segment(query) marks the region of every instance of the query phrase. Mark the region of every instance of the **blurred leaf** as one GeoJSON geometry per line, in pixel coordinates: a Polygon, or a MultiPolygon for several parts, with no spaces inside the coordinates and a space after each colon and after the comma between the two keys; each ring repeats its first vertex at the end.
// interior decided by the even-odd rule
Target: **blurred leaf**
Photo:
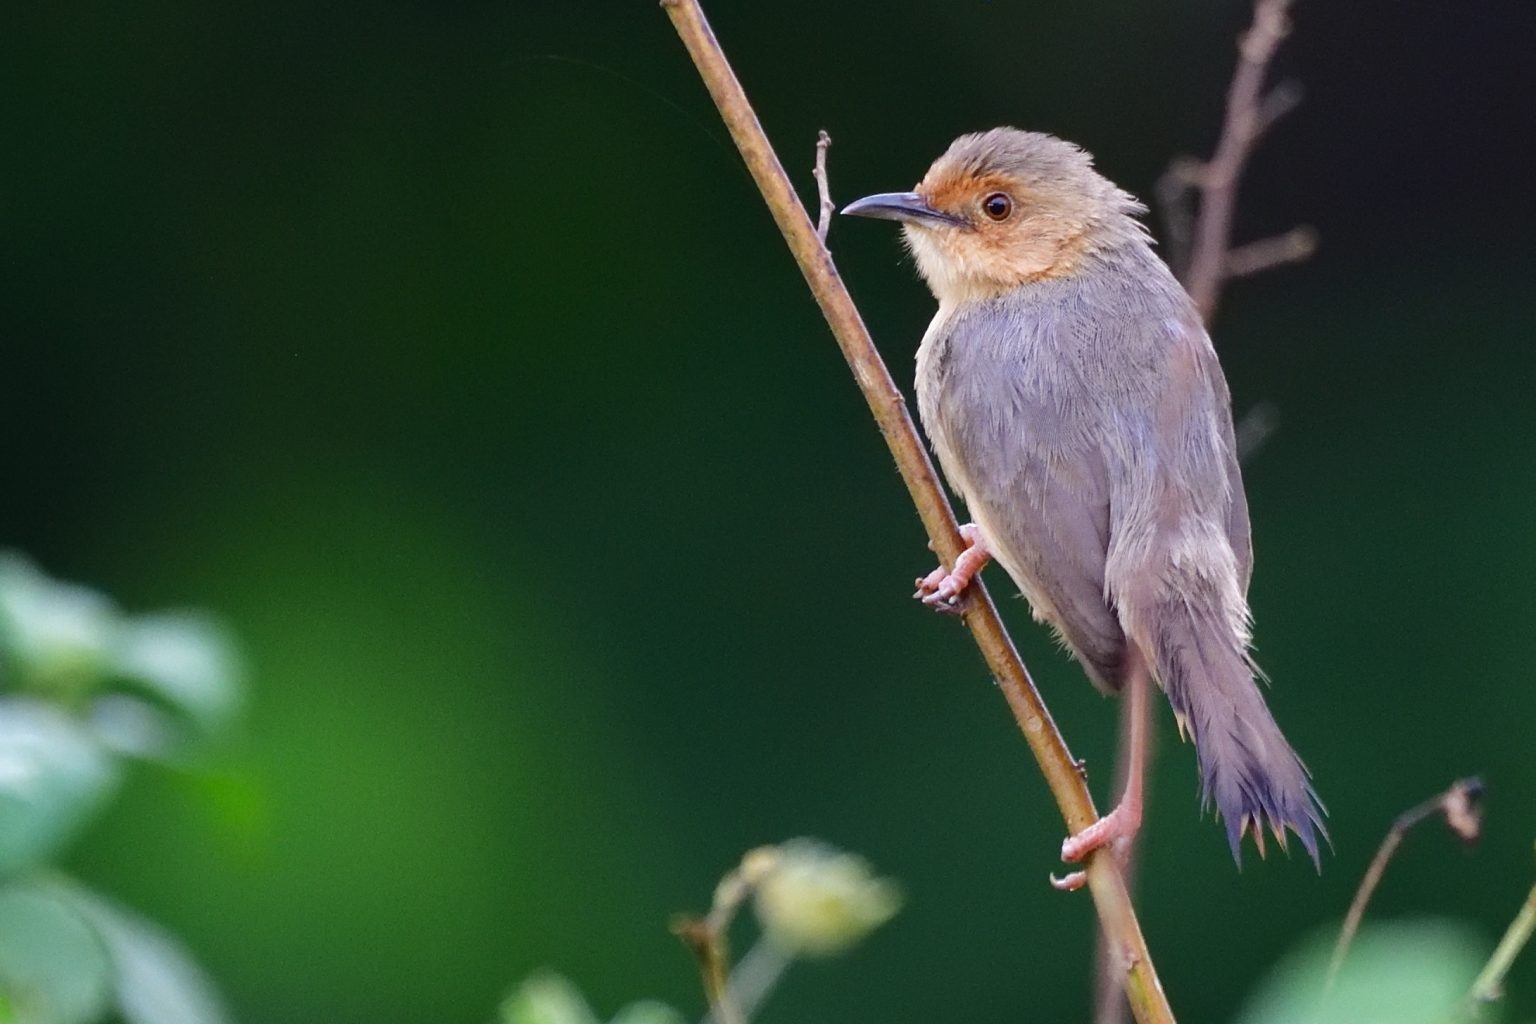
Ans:
{"type": "Polygon", "coordinates": [[[188,731],[177,716],[159,704],[138,696],[122,693],[109,693],[94,700],[89,707],[88,721],[95,738],[111,752],[121,755],[150,759],[164,759],[183,748],[189,741],[188,731]]]}
{"type": "MultiPolygon", "coordinates": [[[[1321,932],[1285,957],[1273,970],[1235,1020],[1239,1024],[1399,1024],[1443,1024],[1458,1019],[1459,1009],[1471,982],[1486,957],[1486,944],[1464,926],[1448,921],[1425,920],[1368,926],[1358,934],[1332,992],[1324,999],[1321,994],[1336,931],[1321,932]]],[[[1482,1020],[1497,1020],[1497,1008],[1489,1008],[1482,1020]]]]}
{"type": "Polygon", "coordinates": [[[0,998],[0,1002],[9,1006],[7,1020],[22,1024],[86,1024],[99,1018],[108,1008],[112,967],[100,937],[74,907],[52,885],[18,882],[0,888],[0,998]]]}
{"type": "Polygon", "coordinates": [[[0,876],[44,859],[62,845],[98,807],[117,782],[116,765],[85,728],[56,710],[31,698],[0,699],[0,876]]]}
{"type": "Polygon", "coordinates": [[[609,1024],[686,1024],[686,1018],[677,1010],[669,1005],[654,1000],[644,1000],[630,1004],[619,1011],[611,1020],[609,1024]]]}
{"type": "Polygon", "coordinates": [[[93,705],[93,717],[106,740],[119,749],[142,755],[164,755],[183,745],[205,740],[224,730],[242,706],[241,668],[230,637],[218,623],[195,613],[183,612],[140,616],[129,619],[118,632],[111,674],[132,693],[149,698],[150,705],[126,693],[113,693],[93,705]],[[172,712],[175,721],[167,721],[160,710],[172,712]]]}
{"type": "Polygon", "coordinates": [[[119,624],[118,612],[112,602],[100,593],[81,586],[59,582],[47,576],[21,555],[9,553],[0,556],[0,641],[19,686],[73,700],[95,688],[109,663],[119,624]]]}
{"type": "Polygon", "coordinates": [[[573,984],[563,977],[552,973],[542,973],[528,978],[503,1003],[500,1009],[501,1024],[599,1024],[585,998],[573,984]]]}
{"type": "Polygon", "coordinates": [[[71,886],[67,891],[71,903],[95,928],[105,946],[114,970],[114,992],[118,1013],[127,1024],[227,1024],[229,1018],[213,984],[180,943],[156,925],[86,890],[71,886]]]}

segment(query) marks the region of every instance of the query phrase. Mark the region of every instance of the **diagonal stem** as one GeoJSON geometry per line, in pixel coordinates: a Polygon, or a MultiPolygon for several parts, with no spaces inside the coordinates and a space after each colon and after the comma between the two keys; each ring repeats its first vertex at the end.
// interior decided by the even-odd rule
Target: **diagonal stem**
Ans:
{"type": "MultiPolygon", "coordinates": [[[[795,192],[696,0],[662,0],[662,4],[695,64],[826,319],[885,438],[937,554],[950,567],[965,549],[956,519],[911,420],[904,399],[885,366],[822,241],[795,192]]],[[[1079,832],[1098,818],[1085,781],[1013,645],[986,590],[976,580],[963,618],[1021,729],[1071,833],[1079,832]]],[[[1090,855],[1085,871],[1102,927],[1115,944],[1129,1002],[1139,1024],[1172,1024],[1174,1018],[1157,976],[1126,889],[1110,851],[1104,848],[1090,855]]]]}
{"type": "Polygon", "coordinates": [[[1515,960],[1536,931],[1536,887],[1533,887],[1489,960],[1474,981],[1466,999],[1474,1018],[1480,1013],[1482,1007],[1502,997],[1504,980],[1515,960]]]}

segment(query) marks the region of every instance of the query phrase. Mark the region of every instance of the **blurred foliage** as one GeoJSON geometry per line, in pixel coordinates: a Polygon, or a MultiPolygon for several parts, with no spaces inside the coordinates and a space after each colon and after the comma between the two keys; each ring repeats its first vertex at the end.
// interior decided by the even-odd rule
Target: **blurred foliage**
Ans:
{"type": "MultiPolygon", "coordinates": [[[[7,385],[0,406],[0,541],[141,608],[197,602],[233,625],[261,683],[242,725],[239,772],[73,767],[68,792],[110,794],[57,864],[168,926],[210,967],[239,1019],[250,1024],[482,1024],[514,978],[556,964],[605,1012],[643,992],[696,1011],[698,986],[665,922],[741,851],[783,834],[834,835],[904,883],[902,916],[833,969],[799,968],[763,1020],[1079,1020],[1091,987],[1092,915],[1047,887],[1063,826],[963,631],[911,607],[908,583],[930,558],[906,498],[822,322],[665,18],[654,3],[388,0],[372,5],[81,2],[9,5],[0,48],[0,313],[7,385]]],[[[1257,151],[1237,212],[1239,241],[1311,222],[1322,246],[1310,263],[1232,285],[1214,332],[1239,413],[1265,401],[1279,427],[1245,472],[1256,539],[1255,630],[1277,717],[1313,771],[1336,847],[1322,868],[1275,858],[1234,869],[1218,828],[1199,817],[1194,757],[1162,712],[1140,879],[1144,928],[1181,1021],[1222,1021],[1299,937],[1339,917],[1392,817],[1463,774],[1488,780],[1488,830],[1474,853],[1432,833],[1406,841],[1373,904],[1371,921],[1433,914],[1497,936],[1527,883],[1536,791],[1536,687],[1529,686],[1536,508],[1536,303],[1528,134],[1536,11],[1526,0],[1301,2],[1279,68],[1307,97],[1257,151]]],[[[1052,131],[1088,146],[1110,177],[1145,198],[1172,155],[1210,150],[1247,0],[1030,4],[790,0],[709,6],[718,33],[805,196],[817,129],[829,130],[834,198],[909,187],[955,134],[1003,123],[1052,131]]],[[[830,245],[901,383],[933,305],[889,231],[839,220],[830,245]]],[[[1014,599],[1002,611],[1101,801],[1109,794],[1115,714],[1014,599]]],[[[176,705],[128,681],[112,751],[159,745],[223,704],[176,705]]],[[[79,727],[113,717],[37,680],[18,690],[79,727]]],[[[1523,957],[1508,980],[1512,1020],[1536,1013],[1536,958],[1523,957]]]]}
{"type": "MultiPolygon", "coordinates": [[[[503,1003],[500,1014],[502,1024],[601,1024],[599,1019],[576,987],[566,979],[558,975],[546,973],[533,976],[522,983],[503,1003]]],[[[670,1007],[656,1001],[641,1001],[626,1006],[610,1019],[609,1024],[684,1024],[686,1018],[670,1007]]]]}
{"type": "Polygon", "coordinates": [[[125,759],[183,763],[228,726],[239,708],[243,684],[229,641],[212,621],[195,614],[127,616],[95,590],[50,579],[18,554],[0,554],[0,1022],[7,1024],[90,1024],[113,1017],[129,1024],[221,1024],[227,1017],[208,980],[175,939],[139,917],[46,867],[118,791],[125,759]]]}
{"type": "MultiPolygon", "coordinates": [[[[1324,996],[1324,982],[1336,935],[1333,929],[1321,931],[1281,958],[1234,1020],[1234,1024],[1404,1024],[1447,1024],[1468,1019],[1467,993],[1491,947],[1464,925],[1446,921],[1413,919],[1366,927],[1360,932],[1331,992],[1324,996]]],[[[1497,1021],[1497,1007],[1490,1007],[1478,1020],[1497,1021]]]]}

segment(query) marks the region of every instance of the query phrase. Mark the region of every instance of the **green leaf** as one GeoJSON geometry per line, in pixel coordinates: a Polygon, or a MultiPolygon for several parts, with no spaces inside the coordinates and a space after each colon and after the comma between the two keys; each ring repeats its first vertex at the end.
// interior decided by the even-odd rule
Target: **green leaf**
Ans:
{"type": "MultiPolygon", "coordinates": [[[[1448,921],[1421,920],[1368,926],[1359,933],[1331,993],[1324,999],[1321,994],[1337,930],[1331,929],[1317,935],[1281,960],[1235,1019],[1236,1024],[1390,1024],[1444,1024],[1458,1019],[1462,1001],[1487,952],[1487,945],[1465,927],[1448,921]]],[[[1489,1009],[1481,1020],[1495,1020],[1489,1009]]]]}
{"type": "Polygon", "coordinates": [[[56,851],[97,810],[118,779],[116,765],[86,729],[50,706],[29,698],[0,699],[0,877],[41,861],[56,851]]]}
{"type": "Polygon", "coordinates": [[[4,1007],[2,1019],[19,1024],[88,1024],[100,1018],[108,1009],[113,969],[106,950],[96,931],[52,885],[18,881],[0,888],[0,1006],[4,1007]]]}
{"type": "Polygon", "coordinates": [[[7,664],[20,686],[73,702],[99,685],[108,666],[120,619],[112,601],[95,591],[49,578],[21,555],[0,553],[0,648],[5,651],[7,664]]]}
{"type": "Polygon", "coordinates": [[[541,973],[526,979],[501,1005],[500,1014],[501,1024],[599,1024],[585,998],[573,984],[561,976],[551,973],[541,973]]]}
{"type": "Polygon", "coordinates": [[[221,733],[240,712],[243,700],[242,670],[231,639],[219,624],[196,613],[184,612],[140,616],[129,619],[117,633],[111,671],[116,683],[174,714],[175,723],[157,721],[152,708],[125,703],[125,694],[116,694],[97,703],[97,717],[114,743],[141,754],[167,753],[164,746],[204,740],[221,733]]]}
{"type": "Polygon", "coordinates": [[[181,944],[158,926],[80,887],[68,888],[70,903],[94,926],[103,943],[114,969],[113,993],[118,1013],[126,1024],[228,1024],[230,1019],[213,984],[181,944]]]}
{"type": "Polygon", "coordinates": [[[686,1024],[686,1019],[677,1009],[658,1001],[644,1000],[633,1003],[619,1011],[611,1020],[609,1024],[686,1024]]]}

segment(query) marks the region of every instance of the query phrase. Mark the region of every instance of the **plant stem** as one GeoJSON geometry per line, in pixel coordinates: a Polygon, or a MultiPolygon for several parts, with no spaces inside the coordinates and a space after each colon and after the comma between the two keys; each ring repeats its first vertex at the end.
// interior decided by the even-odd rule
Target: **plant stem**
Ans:
{"type": "MultiPolygon", "coordinates": [[[[965,549],[958,525],[901,395],[875,346],[822,241],[800,201],[696,0],[662,0],[662,4],[684,43],[824,315],[885,438],[937,555],[950,567],[965,549]]],[[[1070,832],[1079,832],[1098,818],[1084,779],[1003,626],[992,601],[978,579],[972,585],[963,618],[1026,739],[1070,832]]],[[[1138,1024],[1172,1024],[1174,1018],[1157,976],[1126,889],[1109,849],[1091,853],[1086,865],[1088,882],[1103,928],[1116,945],[1129,1001],[1138,1024]]]]}
{"type": "Polygon", "coordinates": [[[1496,948],[1490,959],[1474,981],[1467,998],[1474,1012],[1483,1004],[1495,1001],[1502,996],[1504,979],[1513,963],[1536,930],[1536,887],[1533,887],[1520,910],[1496,948]]]}
{"type": "Polygon", "coordinates": [[[1362,921],[1365,910],[1390,861],[1405,835],[1424,820],[1436,815],[1446,815],[1454,831],[1468,842],[1475,839],[1480,815],[1466,823],[1467,812],[1461,812],[1453,821],[1452,812],[1468,807],[1475,808],[1483,789],[1483,783],[1478,777],[1458,779],[1445,791],[1400,814],[1393,822],[1366,871],[1351,903],[1334,949],[1323,987],[1324,994],[1331,991],[1350,947],[1362,921]]]}
{"type": "Polygon", "coordinates": [[[737,1007],[729,987],[729,960],[722,935],[708,920],[689,919],[674,922],[673,930],[692,952],[698,964],[702,983],[709,1004],[711,1024],[745,1024],[745,1018],[737,1007]]]}

